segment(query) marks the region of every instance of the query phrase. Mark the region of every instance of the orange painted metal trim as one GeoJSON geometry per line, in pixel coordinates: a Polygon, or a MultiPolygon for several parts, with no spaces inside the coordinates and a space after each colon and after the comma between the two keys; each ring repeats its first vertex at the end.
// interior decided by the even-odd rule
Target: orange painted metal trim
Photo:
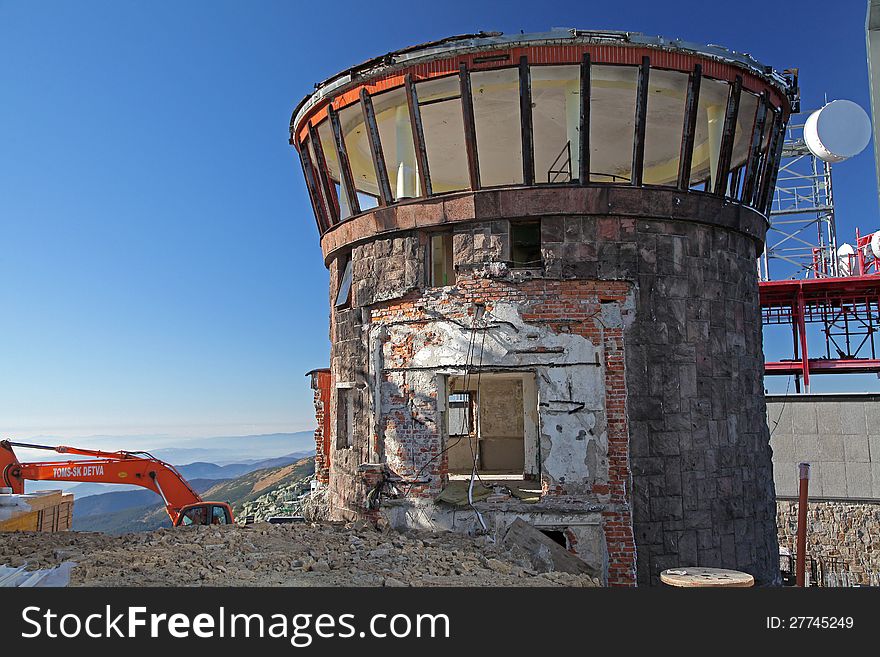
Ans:
{"type": "Polygon", "coordinates": [[[458,74],[460,65],[465,64],[470,72],[517,66],[520,57],[526,56],[530,65],[580,65],[584,54],[589,52],[593,65],[625,65],[638,66],[645,55],[650,58],[652,68],[674,70],[690,74],[697,63],[701,64],[704,77],[732,83],[737,75],[743,76],[743,89],[758,94],[767,91],[775,108],[782,108],[787,117],[789,110],[788,101],[777,88],[742,66],[718,61],[707,56],[640,46],[582,45],[532,46],[474,52],[412,65],[364,81],[335,96],[327,98],[313,108],[295,128],[297,140],[301,143],[307,135],[309,125],[316,125],[327,117],[327,108],[331,103],[336,111],[357,102],[362,88],[372,95],[404,86],[406,74],[411,74],[414,82],[458,74]]]}

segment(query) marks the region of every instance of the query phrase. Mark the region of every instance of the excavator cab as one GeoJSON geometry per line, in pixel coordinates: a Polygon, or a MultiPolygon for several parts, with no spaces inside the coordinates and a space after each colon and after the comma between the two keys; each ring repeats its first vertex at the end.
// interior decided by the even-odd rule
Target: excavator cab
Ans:
{"type": "Polygon", "coordinates": [[[180,526],[205,525],[227,525],[233,523],[233,515],[231,509],[228,504],[215,502],[202,502],[184,506],[180,511],[174,524],[175,527],[180,526]]]}

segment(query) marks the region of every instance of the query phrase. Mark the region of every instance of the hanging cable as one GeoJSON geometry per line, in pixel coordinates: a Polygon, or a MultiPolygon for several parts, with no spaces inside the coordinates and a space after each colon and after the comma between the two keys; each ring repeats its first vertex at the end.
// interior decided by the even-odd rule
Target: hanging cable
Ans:
{"type": "MultiPolygon", "coordinates": [[[[488,527],[481,513],[476,509],[473,499],[473,490],[476,479],[479,478],[478,469],[478,450],[473,441],[469,440],[472,452],[472,470],[468,488],[468,499],[469,505],[476,515],[484,532],[488,532],[488,527]]],[[[476,412],[474,415],[474,425],[476,441],[479,441],[480,433],[480,416],[481,412],[480,399],[480,387],[483,356],[485,345],[485,330],[482,337],[480,356],[480,362],[477,371],[476,406],[476,412]]],[[[475,308],[473,326],[475,326],[476,322],[484,316],[485,310],[485,305],[478,304],[475,308]]],[[[472,335],[475,343],[475,329],[472,329],[472,335]]],[[[480,478],[481,484],[485,485],[480,478]]]]}
{"type": "MultiPolygon", "coordinates": [[[[418,483],[426,483],[419,481],[419,478],[431,464],[467,437],[470,445],[471,439],[469,432],[469,427],[462,426],[463,433],[454,441],[449,444],[425,463],[413,477],[410,481],[405,492],[403,493],[403,497],[408,497],[413,486],[418,483]]],[[[465,361],[465,383],[464,388],[468,395],[470,394],[469,385],[471,366],[476,339],[476,325],[477,312],[475,311],[471,324],[467,351],[465,361]]],[[[463,421],[465,424],[471,412],[469,403],[468,410],[468,414],[464,414],[463,421]]]]}

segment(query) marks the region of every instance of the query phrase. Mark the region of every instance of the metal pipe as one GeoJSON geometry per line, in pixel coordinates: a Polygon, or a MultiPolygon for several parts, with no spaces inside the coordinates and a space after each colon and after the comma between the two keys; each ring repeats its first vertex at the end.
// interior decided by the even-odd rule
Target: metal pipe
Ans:
{"type": "Polygon", "coordinates": [[[796,569],[796,586],[804,587],[805,583],[806,544],[808,489],[810,473],[810,464],[803,462],[798,465],[799,471],[799,490],[798,517],[796,547],[797,560],[796,569]]]}

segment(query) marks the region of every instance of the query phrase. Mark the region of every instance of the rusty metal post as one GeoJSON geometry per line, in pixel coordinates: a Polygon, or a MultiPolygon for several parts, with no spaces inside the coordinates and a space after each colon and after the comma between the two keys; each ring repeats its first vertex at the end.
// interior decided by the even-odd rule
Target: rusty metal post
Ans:
{"type": "Polygon", "coordinates": [[[388,206],[395,202],[391,188],[384,154],[373,105],[370,95],[364,87],[360,92],[361,107],[366,129],[366,133],[377,178],[380,206],[388,206]]]}
{"type": "Polygon", "coordinates": [[[730,167],[734,143],[742,89],[742,76],[737,75],[729,91],[728,102],[722,132],[722,138],[719,150],[719,156],[714,187],[714,195],[725,196],[728,192],[730,167]]]}
{"type": "Polygon", "coordinates": [[[589,183],[590,175],[590,120],[591,98],[591,57],[589,52],[583,54],[582,62],[580,68],[580,98],[579,131],[579,162],[578,181],[581,186],[589,183]]]}
{"type": "Polygon", "coordinates": [[[641,186],[643,182],[643,177],[646,131],[647,123],[647,114],[650,68],[650,57],[644,56],[639,69],[636,98],[636,105],[634,121],[634,137],[631,182],[632,186],[641,186]]]}
{"type": "Polygon", "coordinates": [[[796,572],[796,585],[799,587],[805,587],[806,544],[808,488],[810,473],[810,463],[799,463],[799,489],[798,518],[796,548],[797,557],[796,572]]]}
{"type": "Polygon", "coordinates": [[[692,73],[690,74],[685,107],[685,114],[682,135],[677,185],[680,190],[687,191],[690,187],[690,175],[692,163],[699,106],[699,101],[702,72],[701,64],[696,64],[692,73]]]}

